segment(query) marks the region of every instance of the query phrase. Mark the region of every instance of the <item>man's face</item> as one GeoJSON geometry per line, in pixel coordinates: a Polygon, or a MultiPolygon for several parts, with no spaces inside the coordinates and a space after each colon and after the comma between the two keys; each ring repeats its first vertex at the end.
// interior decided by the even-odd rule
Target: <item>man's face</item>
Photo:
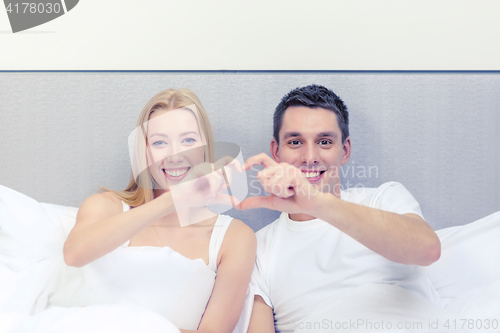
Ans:
{"type": "Polygon", "coordinates": [[[279,146],[273,138],[271,145],[271,151],[275,161],[288,163],[300,169],[312,185],[318,186],[322,191],[340,195],[340,167],[349,161],[351,148],[349,137],[342,144],[342,133],[339,127],[337,115],[332,111],[321,108],[311,108],[300,106],[296,107],[289,107],[285,112],[279,134],[279,146]]]}

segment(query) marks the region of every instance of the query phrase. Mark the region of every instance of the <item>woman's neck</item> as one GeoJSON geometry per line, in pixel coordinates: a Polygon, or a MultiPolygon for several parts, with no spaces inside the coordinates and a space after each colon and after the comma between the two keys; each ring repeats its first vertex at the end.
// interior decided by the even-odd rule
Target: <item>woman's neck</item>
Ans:
{"type": "Polygon", "coordinates": [[[206,224],[210,224],[214,221],[211,220],[218,215],[203,207],[198,207],[194,208],[189,208],[177,211],[164,217],[161,219],[153,223],[154,226],[161,226],[182,227],[191,225],[195,224],[199,225],[206,224]]]}

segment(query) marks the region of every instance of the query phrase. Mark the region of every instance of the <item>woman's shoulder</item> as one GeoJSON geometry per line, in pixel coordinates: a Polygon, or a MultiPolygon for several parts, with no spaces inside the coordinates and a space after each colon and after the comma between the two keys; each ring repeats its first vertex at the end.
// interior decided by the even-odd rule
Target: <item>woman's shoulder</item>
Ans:
{"type": "Polygon", "coordinates": [[[232,219],[227,232],[231,232],[229,231],[240,233],[247,236],[251,237],[256,236],[254,232],[247,224],[240,220],[235,218],[232,218],[232,219]]]}
{"type": "Polygon", "coordinates": [[[121,200],[112,192],[106,191],[107,192],[102,192],[94,194],[90,196],[84,201],[80,207],[80,210],[84,210],[86,211],[90,210],[95,211],[95,210],[102,211],[106,211],[110,213],[118,213],[123,211],[123,204],[121,200]]]}
{"type": "Polygon", "coordinates": [[[228,247],[235,248],[243,248],[247,250],[256,248],[257,243],[255,233],[247,224],[242,221],[238,219],[233,218],[227,229],[224,242],[228,247]]]}

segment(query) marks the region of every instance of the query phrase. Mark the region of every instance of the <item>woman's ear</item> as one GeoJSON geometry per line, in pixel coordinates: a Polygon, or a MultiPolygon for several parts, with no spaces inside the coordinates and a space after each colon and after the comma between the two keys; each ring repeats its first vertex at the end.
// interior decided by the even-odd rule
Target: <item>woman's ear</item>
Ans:
{"type": "Polygon", "coordinates": [[[272,158],[278,163],[280,163],[279,152],[279,145],[274,138],[273,138],[270,145],[270,149],[272,158]]]}

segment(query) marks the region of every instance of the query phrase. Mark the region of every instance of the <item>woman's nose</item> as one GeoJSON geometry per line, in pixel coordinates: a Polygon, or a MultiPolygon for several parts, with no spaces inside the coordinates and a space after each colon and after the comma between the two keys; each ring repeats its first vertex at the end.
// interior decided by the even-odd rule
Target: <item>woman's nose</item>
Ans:
{"type": "Polygon", "coordinates": [[[176,164],[182,162],[182,161],[184,158],[183,154],[183,150],[176,146],[172,146],[168,153],[165,159],[168,163],[171,163],[176,164]]]}

